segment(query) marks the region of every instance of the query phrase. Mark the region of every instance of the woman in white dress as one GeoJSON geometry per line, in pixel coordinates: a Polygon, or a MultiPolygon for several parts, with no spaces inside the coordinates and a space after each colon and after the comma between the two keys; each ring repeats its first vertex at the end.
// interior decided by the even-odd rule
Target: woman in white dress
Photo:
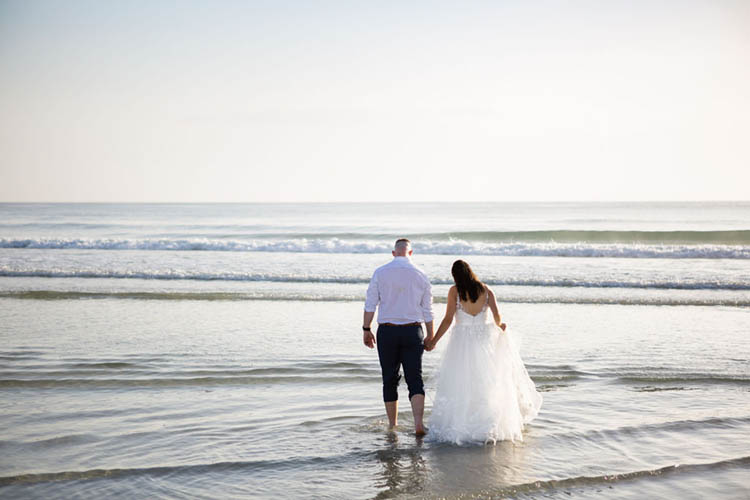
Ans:
{"type": "Polygon", "coordinates": [[[431,351],[455,321],[444,355],[436,374],[437,383],[429,430],[430,439],[460,444],[476,442],[494,442],[502,440],[522,440],[523,426],[537,416],[542,400],[520,357],[517,345],[501,321],[494,293],[475,276],[467,262],[459,260],[453,263],[452,272],[455,284],[449,291],[445,316],[427,349],[431,351]]]}

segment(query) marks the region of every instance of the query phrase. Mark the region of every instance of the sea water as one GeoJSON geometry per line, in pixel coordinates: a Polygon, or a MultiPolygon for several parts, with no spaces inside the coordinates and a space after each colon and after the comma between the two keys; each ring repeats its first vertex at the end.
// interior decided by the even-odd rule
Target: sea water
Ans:
{"type": "MultiPolygon", "coordinates": [[[[3,498],[278,498],[488,497],[493,498],[750,498],[750,203],[478,203],[474,204],[199,204],[193,205],[1,204],[0,215],[0,493],[3,498]],[[362,345],[360,326],[364,293],[373,269],[389,260],[393,241],[402,235],[414,241],[414,261],[432,278],[437,321],[444,311],[452,261],[463,257],[496,293],[503,319],[522,340],[522,357],[545,400],[539,417],[526,428],[523,442],[457,446],[415,438],[405,388],[401,388],[400,426],[388,433],[382,403],[377,354],[362,345]]],[[[434,371],[446,342],[424,356],[428,427],[434,371]]]]}

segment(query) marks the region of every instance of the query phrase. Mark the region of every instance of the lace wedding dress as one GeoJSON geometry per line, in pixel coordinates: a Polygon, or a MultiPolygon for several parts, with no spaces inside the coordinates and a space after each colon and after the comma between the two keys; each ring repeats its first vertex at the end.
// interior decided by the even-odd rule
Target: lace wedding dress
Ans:
{"type": "Polygon", "coordinates": [[[436,374],[437,384],[428,433],[431,440],[452,442],[458,444],[477,442],[494,442],[502,440],[522,440],[523,426],[537,416],[542,400],[521,359],[516,342],[508,331],[503,332],[494,322],[493,317],[486,303],[478,314],[472,315],[463,310],[459,301],[448,344],[436,374]]]}

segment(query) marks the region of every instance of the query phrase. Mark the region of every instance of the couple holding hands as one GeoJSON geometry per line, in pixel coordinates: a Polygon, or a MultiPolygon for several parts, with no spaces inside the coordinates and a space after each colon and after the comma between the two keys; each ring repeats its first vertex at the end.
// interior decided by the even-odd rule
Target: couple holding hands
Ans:
{"type": "Polygon", "coordinates": [[[411,259],[413,252],[410,241],[402,238],[396,241],[391,262],[376,269],[367,290],[363,322],[363,340],[365,345],[378,350],[383,382],[383,397],[390,428],[397,426],[399,372],[402,367],[408,388],[417,437],[427,434],[423,419],[425,394],[422,373],[422,355],[425,350],[431,351],[445,334],[450,331],[450,339],[435,374],[437,382],[429,429],[431,439],[459,444],[477,442],[482,443],[522,439],[523,426],[535,418],[541,406],[542,398],[535,388],[520,357],[517,345],[501,320],[493,291],[478,279],[465,261],[457,260],[451,268],[455,284],[449,289],[445,315],[437,330],[433,334],[432,294],[430,281],[424,272],[414,265],[411,259]],[[377,336],[370,329],[377,309],[378,313],[377,336]]]}

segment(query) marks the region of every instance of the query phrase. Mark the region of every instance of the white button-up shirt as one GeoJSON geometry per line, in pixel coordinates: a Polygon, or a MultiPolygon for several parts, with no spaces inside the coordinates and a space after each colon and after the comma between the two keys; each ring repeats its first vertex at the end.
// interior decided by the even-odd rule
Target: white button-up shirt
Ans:
{"type": "Polygon", "coordinates": [[[399,256],[394,258],[391,262],[376,269],[368,286],[364,310],[368,312],[374,312],[379,304],[377,323],[405,324],[417,322],[428,322],[433,321],[431,284],[425,273],[414,265],[409,257],[399,256]]]}

